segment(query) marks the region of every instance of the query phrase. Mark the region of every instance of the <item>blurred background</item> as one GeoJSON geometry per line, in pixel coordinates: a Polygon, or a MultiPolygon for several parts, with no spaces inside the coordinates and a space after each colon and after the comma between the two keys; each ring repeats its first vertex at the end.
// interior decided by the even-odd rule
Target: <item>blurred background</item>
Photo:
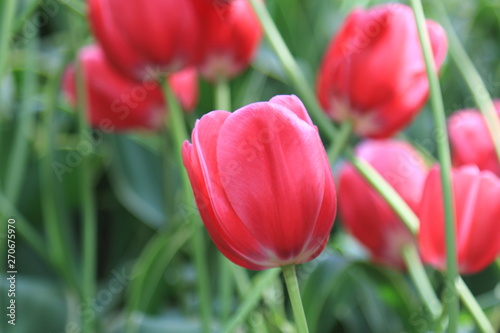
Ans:
{"type": "MultiPolygon", "coordinates": [[[[82,311],[99,319],[98,332],[125,332],[124,323],[132,323],[136,332],[200,332],[199,301],[191,247],[186,244],[191,232],[182,226],[186,216],[197,213],[195,206],[178,205],[179,170],[173,158],[166,171],[160,150],[162,137],[153,133],[104,134],[88,131],[87,139],[93,147],[93,154],[81,154],[77,116],[60,90],[62,70],[74,59],[79,47],[94,42],[86,21],[86,2],[75,0],[17,0],[12,41],[0,41],[9,50],[5,62],[0,64],[0,173],[1,310],[0,332],[46,333],[79,332],[78,325],[82,311]],[[80,212],[81,190],[79,180],[83,162],[90,168],[98,221],[97,254],[97,295],[81,303],[78,294],[82,222],[80,212]],[[5,318],[7,283],[5,262],[7,218],[16,218],[17,309],[16,326],[7,325],[5,318]],[[56,227],[64,236],[64,246],[56,250],[55,255],[74,267],[70,269],[52,264],[43,253],[53,238],[46,220],[52,213],[61,223],[56,227]],[[40,234],[44,242],[34,247],[21,235],[20,228],[40,234]],[[42,162],[52,150],[52,169],[42,162]],[[59,178],[54,171],[59,164],[67,167],[59,178]],[[9,190],[5,185],[10,182],[19,183],[18,190],[9,190]],[[159,184],[171,183],[171,192],[165,193],[159,184]],[[47,206],[56,207],[54,211],[44,212],[47,206]],[[47,136],[46,126],[50,126],[52,135],[47,136]]],[[[299,281],[311,332],[428,332],[432,330],[426,319],[428,315],[407,274],[368,263],[363,249],[336,222],[328,248],[315,260],[298,268],[299,281]]],[[[287,44],[312,85],[321,59],[329,41],[347,14],[355,7],[371,6],[383,1],[267,0],[266,4],[287,44]]],[[[493,97],[500,97],[500,2],[496,0],[445,1],[452,23],[493,97]]],[[[268,43],[264,39],[251,67],[231,82],[232,110],[253,102],[267,100],[276,95],[296,93],[287,83],[284,71],[268,43]]],[[[290,311],[282,281],[278,277],[266,290],[258,305],[238,328],[237,332],[260,332],[263,326],[270,332],[293,332],[293,327],[288,323],[290,311]]],[[[500,324],[500,273],[495,266],[478,274],[464,278],[484,309],[494,310],[492,318],[500,324]]],[[[441,83],[447,112],[475,106],[473,98],[449,56],[441,71],[441,83]]],[[[424,146],[432,154],[436,153],[431,111],[425,108],[402,136],[415,144],[424,146]]],[[[207,237],[206,248],[212,297],[214,327],[218,327],[217,314],[221,311],[218,291],[220,287],[218,251],[207,237]]],[[[214,107],[214,86],[200,79],[200,98],[194,114],[188,116],[190,124],[214,107]]],[[[461,318],[463,332],[472,332],[473,322],[465,313],[461,318]]],[[[439,274],[429,271],[439,295],[442,286],[439,274]]],[[[231,310],[235,310],[241,299],[235,291],[231,310]]],[[[430,6],[425,13],[432,19],[435,14],[430,6]]],[[[2,0],[0,7],[0,18],[7,3],[2,0]]],[[[251,279],[257,272],[248,272],[251,279]]]]}

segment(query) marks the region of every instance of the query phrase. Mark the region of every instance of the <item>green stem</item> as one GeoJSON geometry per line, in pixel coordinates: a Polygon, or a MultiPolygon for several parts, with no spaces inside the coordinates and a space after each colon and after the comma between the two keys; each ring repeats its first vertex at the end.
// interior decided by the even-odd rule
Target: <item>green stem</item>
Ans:
{"type": "Polygon", "coordinates": [[[155,294],[157,287],[165,273],[166,270],[172,259],[192,236],[193,230],[190,225],[182,224],[178,229],[173,232],[167,229],[155,235],[147,244],[135,263],[132,273],[133,278],[129,286],[126,308],[127,321],[126,332],[131,333],[137,332],[138,328],[133,319],[136,312],[145,313],[148,309],[155,294]]]}
{"type": "Polygon", "coordinates": [[[474,97],[476,103],[485,119],[486,124],[493,142],[497,156],[500,162],[500,118],[497,113],[491,97],[485,84],[461,43],[455,32],[446,12],[443,2],[437,1],[437,6],[439,7],[440,17],[446,29],[448,38],[450,42],[450,53],[474,97]]]}
{"type": "Polygon", "coordinates": [[[247,294],[242,303],[240,303],[237,312],[232,316],[230,321],[226,324],[222,331],[222,332],[227,333],[233,333],[236,329],[254,309],[260,300],[262,296],[263,291],[267,288],[272,284],[279,274],[280,270],[278,269],[270,269],[259,274],[255,281],[252,288],[247,294]]]}
{"type": "MultiPolygon", "coordinates": [[[[221,317],[224,322],[229,316],[231,309],[232,291],[233,291],[231,266],[234,265],[230,261],[221,254],[219,254],[220,273],[219,286],[221,305],[221,317]]],[[[231,91],[228,82],[224,77],[219,78],[215,87],[215,107],[219,110],[231,111],[231,91]]]]}
{"type": "Polygon", "coordinates": [[[6,194],[15,205],[17,202],[25,174],[27,163],[30,138],[33,132],[35,117],[34,108],[34,99],[36,95],[37,80],[36,69],[36,57],[38,49],[38,38],[35,37],[29,40],[25,54],[25,67],[23,73],[23,83],[21,108],[18,116],[19,122],[15,135],[10,157],[8,160],[9,164],[7,169],[5,182],[6,194]]]}
{"type": "Polygon", "coordinates": [[[230,267],[235,280],[236,288],[241,296],[245,295],[249,291],[251,287],[251,283],[249,279],[248,275],[246,271],[243,267],[236,265],[231,265],[230,267]]]}
{"type": "Polygon", "coordinates": [[[56,0],[60,3],[70,10],[70,11],[79,16],[84,18],[86,17],[84,4],[82,2],[71,0],[56,0]]]}
{"type": "Polygon", "coordinates": [[[249,0],[252,6],[261,23],[265,34],[271,46],[277,55],[289,79],[306,105],[311,116],[320,130],[332,141],[333,141],[337,131],[331,120],[327,117],[318,103],[315,95],[308,81],[286,45],[266,7],[264,1],[258,0],[249,0]]]}
{"type": "Polygon", "coordinates": [[[215,87],[215,106],[217,110],[231,111],[231,93],[230,86],[228,82],[228,81],[223,78],[222,78],[217,81],[217,83],[215,87]]]}
{"type": "Polygon", "coordinates": [[[0,78],[4,77],[3,76],[9,52],[9,44],[11,40],[12,24],[14,20],[16,5],[17,0],[5,0],[3,4],[3,14],[0,21],[1,25],[0,31],[2,34],[0,37],[0,78]]]}
{"type": "Polygon", "coordinates": [[[347,151],[347,157],[357,170],[373,187],[386,201],[401,219],[411,233],[416,234],[419,228],[419,219],[413,211],[408,205],[387,181],[369,164],[353,155],[352,151],[347,151]]]}
{"type": "Polygon", "coordinates": [[[440,316],[442,312],[442,307],[438,298],[435,293],[426,273],[423,265],[419,256],[417,248],[414,244],[409,244],[403,248],[403,256],[406,266],[415,285],[421,297],[434,320],[437,320],[440,316]]]}
{"type": "Polygon", "coordinates": [[[0,191],[0,211],[4,218],[10,218],[14,217],[16,221],[16,229],[20,236],[26,240],[27,244],[31,246],[35,252],[48,262],[55,266],[46,249],[46,245],[43,239],[31,225],[24,217],[15,207],[11,201],[2,193],[0,191]]]}
{"type": "Polygon", "coordinates": [[[455,286],[458,293],[463,302],[469,311],[472,315],[478,326],[483,333],[494,333],[495,331],[493,327],[479,305],[462,278],[459,277],[456,281],[455,286]]]}
{"type": "Polygon", "coordinates": [[[305,315],[300,294],[296,273],[295,269],[295,265],[290,265],[288,266],[283,266],[282,269],[291,303],[293,311],[298,333],[307,333],[309,332],[305,315]]]}
{"type": "Polygon", "coordinates": [[[439,333],[444,332],[446,328],[447,310],[447,304],[445,301],[442,306],[442,312],[438,319],[437,320],[434,326],[434,333],[439,333]]]}
{"type": "MultiPolygon", "coordinates": [[[[92,167],[89,156],[83,159],[80,169],[80,199],[82,223],[82,232],[83,256],[82,260],[83,284],[82,289],[83,301],[94,298],[96,293],[97,240],[97,222],[95,204],[93,194],[93,186],[92,167]]],[[[76,74],[77,98],[77,111],[79,122],[79,130],[82,142],[87,140],[85,134],[90,132],[86,117],[87,111],[85,81],[81,64],[78,64],[76,74]]],[[[82,328],[84,333],[91,333],[95,331],[96,325],[95,316],[89,317],[82,311],[82,328]]]]}
{"type": "Polygon", "coordinates": [[[41,0],[31,0],[31,1],[28,5],[24,11],[19,17],[13,28],[13,34],[16,34],[20,32],[20,31],[35,12],[40,4],[41,0]]]}
{"type": "Polygon", "coordinates": [[[342,123],[339,131],[335,139],[331,144],[327,152],[328,157],[329,159],[330,165],[333,165],[348,144],[351,135],[353,130],[353,124],[348,121],[342,123]]]}
{"type": "MultiPolygon", "coordinates": [[[[242,267],[235,264],[231,264],[230,267],[233,278],[236,285],[236,288],[240,297],[243,298],[250,293],[254,293],[251,289],[252,286],[246,270],[242,267]]],[[[253,332],[263,333],[267,333],[267,328],[265,324],[264,317],[261,312],[257,309],[255,309],[252,314],[252,322],[253,332]]],[[[275,270],[277,275],[279,272],[279,270],[275,270]]]]}
{"type": "MultiPolygon", "coordinates": [[[[165,79],[162,83],[165,99],[168,105],[168,111],[170,123],[169,128],[172,132],[174,139],[175,152],[177,157],[178,164],[182,177],[182,188],[184,195],[184,205],[190,206],[194,204],[194,200],[192,192],[189,187],[189,179],[186,171],[183,166],[182,157],[182,144],[188,137],[183,117],[182,110],[171,88],[165,79]]],[[[204,333],[210,332],[211,310],[209,283],[207,262],[205,256],[205,241],[203,231],[196,223],[191,223],[192,228],[194,228],[191,242],[197,274],[197,286],[200,294],[201,314],[204,333]]]]}
{"type": "Polygon", "coordinates": [[[445,218],[446,242],[446,259],[447,265],[446,276],[450,297],[448,306],[449,322],[448,332],[453,333],[457,332],[458,327],[459,305],[458,297],[456,296],[455,283],[458,277],[458,269],[456,247],[456,237],[453,194],[450,172],[451,164],[448,137],[440,133],[446,133],[446,118],[442,96],[438,78],[434,63],[431,44],[426,27],[426,23],[422,5],[420,0],[411,0],[425,61],[430,90],[430,98],[436,130],[436,137],[440,167],[441,180],[443,195],[445,218]]]}
{"type": "Polygon", "coordinates": [[[219,285],[221,304],[221,318],[223,322],[228,318],[231,311],[232,295],[233,288],[231,267],[232,263],[223,255],[219,252],[219,268],[220,270],[219,285]]]}
{"type": "Polygon", "coordinates": [[[67,230],[67,224],[63,222],[60,216],[58,201],[58,192],[56,187],[57,181],[62,182],[64,179],[56,179],[54,171],[52,168],[52,163],[57,160],[55,154],[55,136],[57,131],[54,125],[55,115],[60,94],[60,84],[65,66],[66,66],[70,57],[68,52],[54,75],[48,81],[45,94],[47,99],[44,105],[44,111],[42,115],[42,120],[43,128],[41,148],[40,175],[41,202],[45,234],[47,237],[47,243],[46,247],[50,257],[54,261],[57,268],[65,278],[68,283],[77,290],[79,290],[76,275],[76,270],[75,261],[72,259],[70,242],[67,230]]]}

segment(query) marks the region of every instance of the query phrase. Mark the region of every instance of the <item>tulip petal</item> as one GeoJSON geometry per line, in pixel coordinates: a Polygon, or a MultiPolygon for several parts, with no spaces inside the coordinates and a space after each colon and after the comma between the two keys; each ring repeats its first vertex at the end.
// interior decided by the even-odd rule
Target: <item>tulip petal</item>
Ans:
{"type": "Polygon", "coordinates": [[[444,61],[447,53],[448,47],[448,42],[446,33],[442,26],[435,22],[431,20],[426,20],[427,28],[429,36],[434,57],[435,65],[438,70],[444,61]]]}
{"type": "Polygon", "coordinates": [[[297,96],[293,95],[279,95],[272,98],[268,103],[274,103],[283,106],[289,110],[295,113],[298,117],[311,125],[314,125],[303,103],[297,96]]]}
{"type": "Polygon", "coordinates": [[[278,256],[277,260],[286,261],[302,252],[305,239],[309,238],[312,231],[311,227],[318,217],[323,199],[325,182],[324,168],[318,167],[326,163],[324,149],[316,129],[285,108],[273,103],[254,103],[237,111],[227,120],[222,128],[218,142],[217,160],[221,177],[225,179],[224,186],[228,199],[237,215],[252,233],[258,235],[262,244],[278,256]]]}
{"type": "Polygon", "coordinates": [[[197,175],[193,174],[190,178],[196,179],[198,183],[197,198],[199,207],[206,227],[215,244],[224,255],[237,264],[250,269],[258,270],[269,267],[260,264],[267,261],[267,253],[234,213],[226,197],[218,171],[216,157],[216,146],[221,128],[231,114],[225,111],[214,111],[202,117],[193,131],[193,147],[191,155],[191,173],[198,171],[197,175]]]}
{"type": "Polygon", "coordinates": [[[500,180],[495,176],[488,172],[483,172],[479,175],[475,176],[475,189],[469,189],[468,196],[474,195],[476,198],[470,198],[468,204],[472,210],[467,218],[469,223],[466,225],[464,220],[460,226],[458,244],[460,245],[459,258],[461,271],[469,273],[475,273],[483,269],[495,259],[500,253],[500,233],[498,233],[500,217],[500,180]]]}
{"type": "Polygon", "coordinates": [[[446,254],[445,243],[444,210],[442,192],[439,168],[435,166],[429,173],[425,185],[419,210],[420,226],[418,238],[419,246],[424,261],[440,269],[445,268],[445,252],[446,254]]]}

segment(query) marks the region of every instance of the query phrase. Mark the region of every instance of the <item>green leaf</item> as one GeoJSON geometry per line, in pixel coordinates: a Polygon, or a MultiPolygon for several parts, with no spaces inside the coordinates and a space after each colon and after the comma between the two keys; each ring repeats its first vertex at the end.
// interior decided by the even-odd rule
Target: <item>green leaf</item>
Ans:
{"type": "Polygon", "coordinates": [[[164,226],[166,220],[165,211],[174,212],[175,198],[175,188],[177,171],[175,168],[175,163],[169,163],[169,170],[165,171],[161,160],[158,155],[153,152],[151,148],[137,141],[126,135],[115,135],[107,137],[110,143],[113,152],[111,160],[109,174],[112,186],[115,194],[119,200],[129,211],[151,227],[158,228],[164,226]],[[164,174],[168,177],[172,185],[172,189],[165,199],[162,189],[164,174]]]}

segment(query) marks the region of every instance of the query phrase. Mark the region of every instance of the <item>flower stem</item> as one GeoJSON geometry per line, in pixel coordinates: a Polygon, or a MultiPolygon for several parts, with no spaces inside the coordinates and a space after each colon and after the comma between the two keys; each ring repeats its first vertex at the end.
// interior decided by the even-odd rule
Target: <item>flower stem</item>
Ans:
{"type": "Polygon", "coordinates": [[[216,86],[215,87],[215,106],[217,110],[231,111],[231,93],[230,86],[227,80],[223,78],[220,78],[217,82],[216,86]]]}
{"type": "Polygon", "coordinates": [[[291,83],[295,88],[307,107],[311,116],[320,130],[332,141],[333,141],[337,131],[335,127],[328,117],[327,117],[318,103],[313,90],[311,88],[304,74],[298,65],[285,43],[276,26],[265,5],[264,1],[258,0],[249,0],[263,28],[265,34],[271,46],[277,55],[291,83]]]}
{"type": "Polygon", "coordinates": [[[3,4],[3,14],[0,21],[2,25],[1,26],[0,31],[2,34],[0,37],[0,78],[4,77],[3,76],[6,65],[9,52],[9,42],[11,41],[12,25],[14,20],[16,5],[17,0],[5,0],[3,4]]]}
{"type": "Polygon", "coordinates": [[[477,302],[475,298],[465,283],[462,278],[459,277],[456,281],[455,287],[462,301],[472,315],[478,326],[483,333],[494,333],[495,331],[493,327],[486,316],[477,302]]]}
{"type": "Polygon", "coordinates": [[[287,266],[283,266],[282,269],[291,303],[297,328],[298,333],[308,333],[308,327],[301,299],[298,283],[296,274],[295,265],[291,265],[287,266]]]}
{"type": "Polygon", "coordinates": [[[441,181],[443,192],[443,196],[445,215],[445,222],[447,265],[446,276],[450,297],[448,306],[449,322],[448,332],[453,333],[457,332],[458,327],[459,305],[459,301],[456,293],[455,282],[459,276],[458,269],[456,247],[456,237],[453,195],[451,179],[451,162],[448,138],[446,135],[441,135],[441,133],[446,133],[446,119],[440,85],[434,63],[430,41],[426,27],[425,18],[421,2],[420,0],[411,0],[425,61],[430,90],[430,98],[436,129],[436,138],[440,165],[441,181]]]}
{"type": "Polygon", "coordinates": [[[353,130],[353,124],[348,121],[342,123],[340,129],[335,138],[334,142],[331,143],[327,153],[329,159],[330,165],[333,165],[339,157],[347,145],[353,130]]]}
{"type": "Polygon", "coordinates": [[[373,187],[386,201],[401,219],[410,232],[414,234],[418,233],[419,223],[419,219],[413,211],[408,205],[387,181],[369,164],[355,156],[351,151],[347,151],[347,157],[357,170],[373,187]]]}
{"type": "MultiPolygon", "coordinates": [[[[184,194],[184,202],[180,203],[185,206],[179,208],[183,209],[194,204],[193,194],[189,188],[189,178],[183,166],[182,157],[182,144],[188,137],[183,117],[182,110],[171,88],[166,80],[163,80],[162,83],[165,99],[168,106],[168,111],[170,123],[169,129],[171,130],[174,139],[175,153],[182,179],[182,190],[184,194]]],[[[203,332],[207,333],[210,332],[211,308],[207,261],[205,257],[205,241],[203,231],[196,223],[191,223],[191,227],[194,228],[191,242],[197,274],[197,286],[200,294],[201,316],[203,328],[203,332]]]]}
{"type": "Polygon", "coordinates": [[[38,38],[35,36],[29,40],[25,54],[25,67],[23,73],[22,99],[20,111],[17,117],[18,123],[13,143],[8,166],[6,173],[5,184],[5,191],[6,195],[14,205],[17,203],[23,182],[27,164],[30,142],[30,137],[34,131],[35,115],[34,110],[35,108],[34,101],[38,84],[38,78],[36,74],[36,57],[38,49],[38,38]]]}
{"type": "Polygon", "coordinates": [[[442,2],[438,1],[436,3],[439,8],[440,17],[446,29],[450,44],[451,55],[474,97],[476,103],[485,119],[486,124],[493,142],[497,156],[500,162],[500,118],[496,112],[494,104],[486,86],[474,65],[464,49],[458,37],[455,32],[446,12],[445,6],[442,2]]]}
{"type": "MultiPolygon", "coordinates": [[[[89,157],[82,159],[82,164],[79,168],[80,174],[79,180],[80,190],[80,198],[82,225],[83,230],[82,235],[83,256],[82,261],[83,286],[82,287],[83,301],[94,298],[96,293],[96,277],[97,255],[97,221],[95,203],[93,195],[93,180],[91,159],[89,157]]],[[[90,133],[90,129],[87,123],[87,113],[85,81],[82,65],[78,63],[76,73],[77,101],[77,110],[79,121],[79,131],[82,142],[86,140],[86,133],[90,133]]],[[[95,316],[89,317],[82,313],[82,331],[85,333],[91,333],[95,331],[96,327],[95,316]]],[[[89,147],[93,152],[93,146],[89,147]]]]}
{"type": "Polygon", "coordinates": [[[44,240],[32,226],[16,208],[13,204],[4,194],[0,192],[0,215],[6,220],[11,217],[15,217],[16,223],[16,229],[21,237],[26,241],[37,254],[55,267],[57,266],[49,255],[44,240]]]}
{"type": "Polygon", "coordinates": [[[55,113],[60,95],[60,85],[64,69],[70,57],[70,52],[68,51],[56,72],[49,80],[46,85],[44,107],[44,111],[42,115],[42,128],[41,153],[42,157],[40,163],[39,176],[41,195],[42,216],[44,223],[44,232],[47,238],[47,252],[57,268],[68,284],[76,290],[80,291],[80,287],[77,281],[75,260],[72,259],[71,247],[66,224],[62,222],[59,209],[58,200],[57,181],[62,182],[64,178],[56,179],[52,164],[56,160],[55,151],[55,136],[57,132],[54,121],[56,117],[55,113]]]}
{"type": "MultiPolygon", "coordinates": [[[[219,261],[220,269],[219,286],[221,305],[221,318],[223,322],[228,318],[231,310],[231,301],[233,288],[231,267],[233,264],[223,255],[219,252],[219,261]]],[[[229,84],[225,78],[222,77],[218,79],[215,88],[215,108],[219,110],[231,111],[231,92],[229,84]]]]}
{"type": "Polygon", "coordinates": [[[432,315],[433,319],[437,320],[440,316],[442,312],[442,307],[438,298],[435,293],[426,273],[419,256],[417,248],[414,244],[409,244],[403,248],[403,256],[407,268],[413,281],[427,308],[432,315]]]}

